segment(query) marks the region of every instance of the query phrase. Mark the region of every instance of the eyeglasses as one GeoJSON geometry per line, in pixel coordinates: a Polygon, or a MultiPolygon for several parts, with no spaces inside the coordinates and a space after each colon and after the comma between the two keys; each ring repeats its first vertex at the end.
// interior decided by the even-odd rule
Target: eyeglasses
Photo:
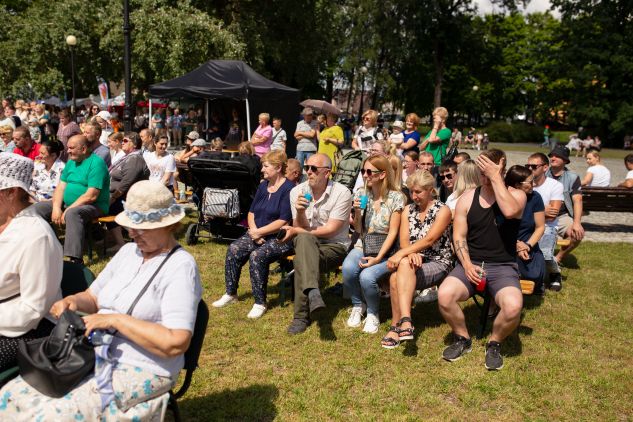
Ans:
{"type": "Polygon", "coordinates": [[[130,142],[130,140],[126,138],[125,137],[122,141],[122,143],[126,143],[130,142]]]}
{"type": "Polygon", "coordinates": [[[448,173],[446,174],[438,176],[440,177],[440,180],[451,180],[453,179],[453,175],[452,173],[448,173]]]}
{"type": "Polygon", "coordinates": [[[383,173],[383,171],[377,170],[365,169],[361,169],[360,172],[361,175],[367,175],[367,177],[371,177],[372,175],[377,174],[383,173]]]}
{"type": "Polygon", "coordinates": [[[531,170],[533,170],[538,169],[536,168],[546,165],[544,164],[525,164],[525,167],[531,170]]]}
{"type": "Polygon", "coordinates": [[[307,172],[310,171],[313,173],[317,173],[318,171],[318,169],[324,168],[329,170],[331,168],[327,166],[326,166],[304,165],[303,169],[307,172]]]}

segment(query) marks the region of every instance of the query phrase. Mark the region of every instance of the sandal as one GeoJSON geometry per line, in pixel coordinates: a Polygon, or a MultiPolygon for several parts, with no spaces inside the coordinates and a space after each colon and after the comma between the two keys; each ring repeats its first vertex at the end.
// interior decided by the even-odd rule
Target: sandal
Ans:
{"type": "MultiPolygon", "coordinates": [[[[399,339],[400,341],[409,340],[413,340],[414,338],[414,334],[415,328],[412,326],[408,328],[400,328],[398,332],[399,332],[399,339]]],[[[398,325],[401,326],[403,323],[408,322],[412,324],[412,321],[410,317],[403,317],[400,321],[398,325]]]]}
{"type": "MultiPolygon", "coordinates": [[[[397,339],[390,337],[386,336],[381,339],[381,346],[386,349],[393,349],[399,346],[400,343],[399,339],[397,339]]],[[[399,335],[399,330],[400,329],[395,326],[390,326],[388,332],[393,332],[399,335]]]]}

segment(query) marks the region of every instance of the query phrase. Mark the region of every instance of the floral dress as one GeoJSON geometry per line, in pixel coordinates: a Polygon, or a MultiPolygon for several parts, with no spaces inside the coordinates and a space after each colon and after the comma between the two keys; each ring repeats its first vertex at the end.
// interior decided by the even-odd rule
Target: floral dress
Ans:
{"type": "Polygon", "coordinates": [[[58,158],[52,166],[50,170],[47,170],[44,163],[40,162],[35,163],[32,181],[30,189],[35,195],[36,199],[39,201],[47,201],[52,199],[53,193],[60,180],[61,174],[66,164],[58,158]]]}
{"type": "MultiPolygon", "coordinates": [[[[409,242],[412,244],[426,236],[430,230],[440,210],[445,204],[436,200],[434,204],[428,210],[422,221],[420,218],[420,209],[417,204],[413,203],[409,205],[409,214],[408,218],[409,228],[409,242]]],[[[449,266],[453,266],[453,255],[450,235],[452,224],[449,224],[440,237],[433,245],[420,252],[423,257],[424,262],[439,261],[449,266]]]]}

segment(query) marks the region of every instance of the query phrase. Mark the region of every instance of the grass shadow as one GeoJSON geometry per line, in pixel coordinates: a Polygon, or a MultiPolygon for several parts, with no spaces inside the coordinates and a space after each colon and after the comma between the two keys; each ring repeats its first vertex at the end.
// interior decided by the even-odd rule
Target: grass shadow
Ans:
{"type": "Polygon", "coordinates": [[[277,415],[277,409],[274,403],[279,394],[278,388],[271,384],[257,384],[235,390],[225,390],[206,396],[180,400],[179,404],[183,421],[214,421],[218,420],[227,421],[273,421],[277,415]]]}

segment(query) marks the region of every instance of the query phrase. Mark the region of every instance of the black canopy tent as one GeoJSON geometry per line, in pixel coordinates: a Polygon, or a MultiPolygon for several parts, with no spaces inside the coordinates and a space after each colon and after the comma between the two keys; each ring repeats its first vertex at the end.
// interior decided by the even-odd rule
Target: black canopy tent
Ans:
{"type": "MultiPolygon", "coordinates": [[[[209,122],[209,100],[228,99],[245,102],[248,138],[252,134],[251,122],[257,122],[257,117],[259,113],[265,112],[271,114],[271,119],[276,116],[282,118],[284,127],[289,138],[294,140],[293,135],[299,112],[299,90],[291,88],[263,77],[242,61],[230,60],[210,60],[194,70],[184,75],[162,83],[151,85],[149,89],[150,98],[192,98],[205,100],[205,108],[207,127],[209,122]]],[[[289,142],[287,150],[289,156],[293,156],[296,142],[289,142]]]]}

